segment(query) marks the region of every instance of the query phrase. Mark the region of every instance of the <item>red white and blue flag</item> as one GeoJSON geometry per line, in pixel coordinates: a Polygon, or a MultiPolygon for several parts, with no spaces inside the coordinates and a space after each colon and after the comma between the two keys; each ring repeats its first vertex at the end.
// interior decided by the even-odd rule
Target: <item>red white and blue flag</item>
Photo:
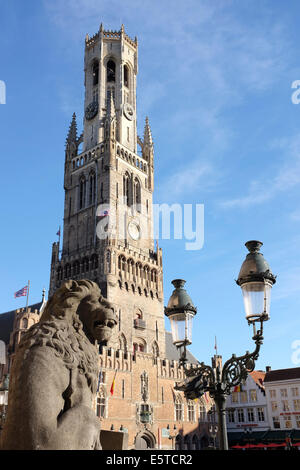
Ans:
{"type": "Polygon", "coordinates": [[[16,298],[18,297],[27,296],[28,290],[28,285],[27,285],[18,291],[14,293],[14,297],[16,298]]]}

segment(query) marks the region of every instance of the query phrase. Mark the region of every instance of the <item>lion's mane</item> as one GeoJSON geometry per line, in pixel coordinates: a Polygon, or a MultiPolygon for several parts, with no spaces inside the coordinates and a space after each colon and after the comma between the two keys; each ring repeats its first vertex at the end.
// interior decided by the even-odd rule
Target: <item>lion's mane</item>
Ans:
{"type": "Polygon", "coordinates": [[[90,296],[102,300],[101,292],[97,284],[88,280],[82,280],[78,281],[69,281],[59,288],[48,302],[39,322],[31,327],[23,336],[19,344],[19,349],[23,349],[25,358],[30,349],[34,347],[45,346],[53,348],[56,356],[62,358],[65,366],[69,369],[73,369],[78,368],[80,373],[84,374],[87,380],[88,385],[91,389],[92,393],[96,393],[98,373],[98,354],[97,349],[89,340],[83,330],[83,325],[76,311],[79,304],[85,297],[90,296]]]}

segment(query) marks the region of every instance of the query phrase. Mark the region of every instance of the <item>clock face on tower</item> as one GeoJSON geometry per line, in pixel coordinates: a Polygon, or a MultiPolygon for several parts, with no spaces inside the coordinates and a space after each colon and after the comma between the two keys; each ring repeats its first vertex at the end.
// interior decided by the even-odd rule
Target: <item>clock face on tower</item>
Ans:
{"type": "Polygon", "coordinates": [[[129,103],[125,103],[123,109],[124,114],[127,119],[131,121],[134,117],[134,112],[133,108],[129,103]]]}
{"type": "Polygon", "coordinates": [[[94,101],[87,106],[85,110],[85,118],[88,120],[90,120],[94,118],[98,112],[98,103],[95,101],[94,101]]]}
{"type": "Polygon", "coordinates": [[[136,241],[140,238],[140,228],[138,224],[134,222],[130,222],[128,225],[128,233],[131,238],[136,241]]]}

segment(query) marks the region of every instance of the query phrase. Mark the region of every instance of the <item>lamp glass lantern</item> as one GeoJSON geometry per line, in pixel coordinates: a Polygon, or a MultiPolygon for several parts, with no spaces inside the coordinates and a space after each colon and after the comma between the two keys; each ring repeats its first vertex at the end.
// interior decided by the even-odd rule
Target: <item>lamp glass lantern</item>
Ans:
{"type": "Polygon", "coordinates": [[[165,309],[165,313],[170,321],[173,343],[178,347],[191,344],[192,340],[192,325],[193,319],[197,311],[191,299],[184,288],[185,281],[181,279],[171,281],[175,288],[170,298],[167,306],[165,309]]]}
{"type": "Polygon", "coordinates": [[[259,251],[262,245],[262,242],[256,241],[249,241],[244,245],[248,248],[249,253],[242,265],[237,283],[242,289],[246,318],[249,323],[253,323],[257,321],[265,321],[269,319],[270,315],[270,310],[271,288],[276,281],[276,277],[272,273],[268,264],[261,253],[259,251]]]}

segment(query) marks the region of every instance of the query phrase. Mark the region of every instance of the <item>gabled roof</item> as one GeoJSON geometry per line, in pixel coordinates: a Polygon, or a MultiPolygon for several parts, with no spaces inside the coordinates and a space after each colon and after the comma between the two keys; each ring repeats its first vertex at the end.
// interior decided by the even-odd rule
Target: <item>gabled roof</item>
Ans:
{"type": "Polygon", "coordinates": [[[251,372],[250,371],[250,375],[260,389],[264,390],[264,381],[266,373],[264,371],[256,370],[251,372]]]}
{"type": "MultiPolygon", "coordinates": [[[[166,345],[166,359],[171,360],[179,361],[180,356],[180,352],[179,351],[173,343],[172,336],[171,332],[166,331],[165,333],[166,345]]],[[[199,364],[199,362],[187,349],[187,361],[190,363],[195,364],[199,364]]]]}
{"type": "Polygon", "coordinates": [[[293,368],[274,370],[267,371],[264,381],[265,383],[277,381],[289,380],[300,379],[300,367],[298,368],[293,368]]]}

